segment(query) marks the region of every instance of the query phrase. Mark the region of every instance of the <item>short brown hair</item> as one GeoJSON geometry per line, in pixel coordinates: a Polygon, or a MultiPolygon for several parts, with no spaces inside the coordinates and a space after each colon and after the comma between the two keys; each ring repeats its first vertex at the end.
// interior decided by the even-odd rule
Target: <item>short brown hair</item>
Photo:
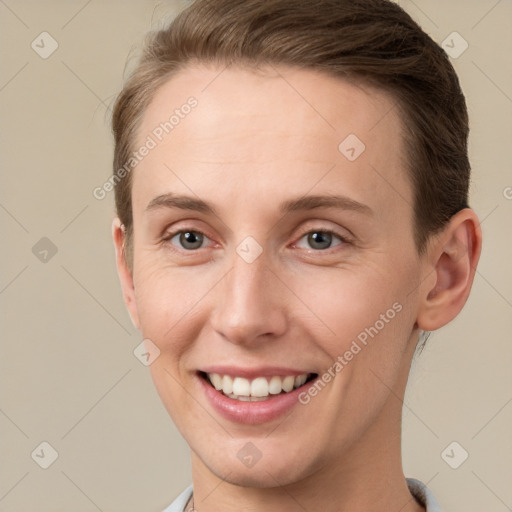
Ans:
{"type": "MultiPolygon", "coordinates": [[[[115,102],[112,124],[115,139],[114,170],[122,168],[131,156],[138,128],[146,108],[158,88],[172,76],[191,63],[213,63],[223,65],[289,65],[326,72],[330,75],[376,86],[389,93],[399,109],[406,132],[405,140],[410,177],[413,188],[415,241],[418,252],[422,253],[430,236],[440,231],[455,213],[467,206],[470,166],[467,153],[468,119],[465,101],[457,76],[446,54],[400,6],[388,0],[196,0],[173,20],[167,28],[150,34],[140,61],[115,102]]],[[[116,185],[115,194],[117,213],[126,230],[126,256],[131,261],[131,242],[133,225],[130,174],[116,185]]]]}

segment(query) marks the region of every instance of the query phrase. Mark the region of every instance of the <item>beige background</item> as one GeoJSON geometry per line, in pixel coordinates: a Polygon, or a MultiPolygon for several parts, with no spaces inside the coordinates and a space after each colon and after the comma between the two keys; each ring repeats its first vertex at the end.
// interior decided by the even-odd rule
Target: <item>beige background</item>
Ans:
{"type": "MultiPolygon", "coordinates": [[[[0,405],[0,510],[7,512],[161,511],[190,481],[188,450],[161,404],[147,369],[132,353],[141,340],[125,311],[115,270],[109,223],[113,215],[113,194],[101,202],[91,195],[110,175],[112,143],[108,122],[110,105],[121,86],[126,56],[147,30],[186,2],[54,1],[0,0],[0,42],[2,50],[0,77],[1,158],[0,220],[2,239],[0,294],[2,331],[0,405]],[[42,31],[48,31],[60,47],[44,60],[30,46],[42,31]],[[44,470],[30,456],[46,440],[58,453],[58,459],[44,470]],[[44,236],[51,240],[58,250],[43,263],[44,236]]],[[[512,511],[512,298],[511,241],[512,198],[512,127],[512,2],[508,0],[403,0],[402,4],[438,43],[456,30],[469,44],[468,49],[454,61],[467,97],[472,124],[470,149],[473,167],[472,204],[482,220],[484,249],[471,297],[461,315],[452,324],[434,334],[413,368],[404,408],[403,446],[406,475],[422,479],[434,492],[446,512],[512,511]],[[458,469],[452,469],[440,455],[453,440],[470,454],[458,469]]]]}

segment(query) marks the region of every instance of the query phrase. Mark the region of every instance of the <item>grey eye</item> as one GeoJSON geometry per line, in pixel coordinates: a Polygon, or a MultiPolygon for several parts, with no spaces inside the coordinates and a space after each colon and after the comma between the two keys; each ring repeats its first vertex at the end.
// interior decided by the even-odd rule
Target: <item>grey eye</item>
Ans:
{"type": "Polygon", "coordinates": [[[339,245],[347,241],[344,238],[331,231],[315,230],[303,235],[297,244],[298,247],[302,249],[312,249],[320,251],[339,245]]]}
{"type": "Polygon", "coordinates": [[[312,232],[307,235],[307,241],[311,248],[316,249],[320,249],[320,250],[329,248],[331,246],[333,237],[331,233],[318,231],[316,232],[312,232]]]}
{"type": "Polygon", "coordinates": [[[187,250],[192,250],[197,249],[201,247],[204,241],[204,235],[198,232],[192,231],[183,231],[178,233],[172,237],[171,242],[172,242],[176,239],[183,248],[187,250]]]}

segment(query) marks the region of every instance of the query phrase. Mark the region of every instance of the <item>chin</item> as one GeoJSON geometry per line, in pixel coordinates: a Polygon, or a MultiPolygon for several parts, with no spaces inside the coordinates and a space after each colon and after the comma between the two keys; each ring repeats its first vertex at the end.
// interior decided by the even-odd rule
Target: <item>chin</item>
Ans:
{"type": "Polygon", "coordinates": [[[266,447],[265,452],[272,454],[268,457],[263,456],[249,468],[245,466],[238,457],[216,457],[209,453],[204,457],[199,457],[208,470],[220,479],[237,486],[257,488],[274,488],[293,484],[300,481],[314,472],[314,465],[313,461],[308,462],[304,454],[294,453],[293,456],[288,457],[278,451],[266,447]]]}
{"type": "Polygon", "coordinates": [[[227,482],[241,487],[262,488],[275,488],[290,485],[302,479],[297,472],[290,473],[289,468],[286,470],[281,470],[270,464],[265,465],[260,461],[261,466],[257,469],[254,467],[243,470],[233,470],[233,468],[224,467],[220,472],[215,471],[215,467],[209,467],[210,471],[223,480],[227,482]]]}

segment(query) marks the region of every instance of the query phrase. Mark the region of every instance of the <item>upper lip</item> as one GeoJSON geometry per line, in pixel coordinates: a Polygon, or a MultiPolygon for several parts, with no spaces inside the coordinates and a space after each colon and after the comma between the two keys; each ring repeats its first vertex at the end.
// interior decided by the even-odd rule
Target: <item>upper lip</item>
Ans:
{"type": "Polygon", "coordinates": [[[227,375],[235,377],[243,377],[249,379],[264,376],[262,377],[283,376],[296,376],[314,373],[306,370],[299,370],[285,367],[271,366],[246,368],[242,367],[215,365],[204,367],[199,370],[200,372],[209,373],[216,373],[222,375],[227,375]]]}

